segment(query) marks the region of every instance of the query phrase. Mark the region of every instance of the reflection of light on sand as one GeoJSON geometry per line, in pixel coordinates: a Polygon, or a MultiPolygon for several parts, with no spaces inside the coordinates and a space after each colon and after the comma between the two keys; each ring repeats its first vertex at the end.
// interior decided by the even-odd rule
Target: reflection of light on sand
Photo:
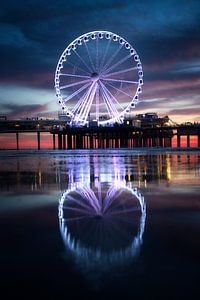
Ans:
{"type": "Polygon", "coordinates": [[[96,182],[96,186],[92,189],[89,185],[85,185],[82,183],[75,184],[62,194],[59,204],[59,216],[60,228],[63,239],[66,246],[75,256],[86,260],[88,263],[97,262],[101,264],[107,262],[119,262],[127,258],[133,257],[137,254],[142,242],[144,230],[146,214],[146,206],[144,201],[144,197],[140,194],[136,188],[132,188],[126,185],[125,181],[115,181],[112,185],[103,186],[100,182],[96,182]],[[133,223],[137,220],[137,224],[133,223]]]}
{"type": "Polygon", "coordinates": [[[171,163],[169,154],[166,154],[166,172],[167,180],[170,181],[171,181],[171,163]]]}

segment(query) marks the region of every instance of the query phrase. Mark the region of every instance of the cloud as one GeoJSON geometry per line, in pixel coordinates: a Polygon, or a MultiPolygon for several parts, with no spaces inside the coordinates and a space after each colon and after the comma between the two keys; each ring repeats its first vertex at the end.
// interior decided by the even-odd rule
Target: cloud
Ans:
{"type": "Polygon", "coordinates": [[[24,105],[10,104],[2,104],[4,105],[0,105],[6,110],[9,111],[8,116],[14,118],[23,117],[27,117],[34,114],[47,109],[47,105],[31,104],[24,105]]]}
{"type": "MultiPolygon", "coordinates": [[[[103,29],[115,32],[121,35],[135,47],[142,61],[144,72],[144,89],[141,99],[143,99],[138,106],[144,111],[154,109],[161,113],[173,111],[178,107],[184,111],[192,105],[198,106],[200,87],[199,77],[200,45],[200,1],[178,1],[170,0],[164,1],[154,0],[150,1],[140,0],[99,0],[95,1],[91,0],[80,1],[64,0],[36,0],[20,1],[8,0],[1,4],[0,42],[1,48],[0,100],[2,104],[0,108],[6,112],[11,111],[13,106],[13,114],[18,112],[17,106],[33,105],[32,109],[34,114],[41,112],[45,114],[57,109],[57,105],[46,111],[45,103],[56,103],[53,86],[55,68],[60,55],[67,45],[78,36],[86,32],[98,29],[103,29]]],[[[26,109],[31,112],[31,106],[26,109]]]]}
{"type": "Polygon", "coordinates": [[[14,25],[10,24],[0,24],[0,45],[3,46],[7,46],[16,48],[20,48],[29,47],[33,46],[33,43],[29,40],[28,40],[24,34],[21,29],[14,25]]]}
{"type": "Polygon", "coordinates": [[[57,114],[58,108],[56,97],[53,89],[51,90],[35,88],[22,86],[12,85],[0,85],[0,109],[6,113],[9,117],[16,118],[40,115],[48,113],[52,115],[52,111],[55,111],[55,114],[57,114]]]}
{"type": "Polygon", "coordinates": [[[182,115],[180,116],[190,115],[194,116],[195,115],[200,115],[200,109],[199,107],[196,107],[192,108],[187,108],[177,109],[171,110],[170,109],[169,114],[173,116],[176,115],[182,115]]]}
{"type": "Polygon", "coordinates": [[[3,104],[1,107],[7,111],[7,117],[13,119],[23,118],[32,117],[45,117],[52,118],[57,117],[58,114],[57,113],[55,110],[51,111],[50,108],[52,105],[51,101],[50,103],[40,104],[29,104],[25,105],[13,104],[3,104]]]}

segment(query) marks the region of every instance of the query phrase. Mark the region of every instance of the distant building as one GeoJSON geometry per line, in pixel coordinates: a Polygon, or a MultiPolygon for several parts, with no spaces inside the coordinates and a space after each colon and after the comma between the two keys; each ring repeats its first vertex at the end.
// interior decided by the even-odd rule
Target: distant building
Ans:
{"type": "Polygon", "coordinates": [[[71,117],[69,115],[61,113],[59,113],[58,116],[59,121],[66,122],[66,123],[70,123],[71,121],[71,117]]]}
{"type": "Polygon", "coordinates": [[[139,114],[129,119],[127,117],[124,121],[124,125],[129,126],[140,127],[144,128],[145,127],[158,127],[166,125],[169,121],[169,120],[168,116],[162,117],[163,118],[158,117],[157,113],[146,113],[144,114],[139,114]]]}

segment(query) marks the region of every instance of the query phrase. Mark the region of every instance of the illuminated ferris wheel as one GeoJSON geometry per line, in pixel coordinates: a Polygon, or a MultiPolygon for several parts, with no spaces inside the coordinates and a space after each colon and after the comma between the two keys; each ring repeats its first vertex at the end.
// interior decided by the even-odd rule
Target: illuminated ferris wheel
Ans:
{"type": "Polygon", "coordinates": [[[83,125],[87,124],[89,120],[95,120],[100,125],[110,124],[115,122],[122,123],[124,115],[134,109],[139,99],[139,95],[142,91],[143,77],[142,65],[138,55],[134,48],[123,38],[116,34],[106,31],[94,31],[85,34],[77,38],[71,43],[67,47],[62,54],[58,62],[55,75],[55,83],[56,95],[64,113],[75,123],[79,125],[83,125]]]}

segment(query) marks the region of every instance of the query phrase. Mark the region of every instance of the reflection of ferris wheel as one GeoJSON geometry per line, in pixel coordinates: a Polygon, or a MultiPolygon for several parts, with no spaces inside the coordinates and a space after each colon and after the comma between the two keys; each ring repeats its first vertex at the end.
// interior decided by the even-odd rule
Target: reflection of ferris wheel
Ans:
{"type": "Polygon", "coordinates": [[[83,35],[74,40],[64,51],[61,56],[57,65],[55,77],[55,81],[56,95],[64,113],[73,121],[78,124],[83,125],[87,123],[89,119],[97,121],[100,125],[117,122],[121,123],[125,114],[129,112],[137,104],[143,81],[143,77],[142,66],[138,55],[135,50],[126,40],[115,34],[107,31],[94,31],[83,35]]]}
{"type": "Polygon", "coordinates": [[[77,187],[69,188],[62,196],[59,202],[59,216],[61,233],[64,241],[68,249],[69,249],[79,257],[89,259],[90,263],[94,260],[117,262],[121,259],[136,256],[141,245],[144,231],[146,212],[146,205],[143,197],[136,188],[133,189],[128,187],[123,182],[111,185],[108,189],[106,185],[99,182],[98,188],[92,188],[82,183],[77,184],[77,187]]]}

